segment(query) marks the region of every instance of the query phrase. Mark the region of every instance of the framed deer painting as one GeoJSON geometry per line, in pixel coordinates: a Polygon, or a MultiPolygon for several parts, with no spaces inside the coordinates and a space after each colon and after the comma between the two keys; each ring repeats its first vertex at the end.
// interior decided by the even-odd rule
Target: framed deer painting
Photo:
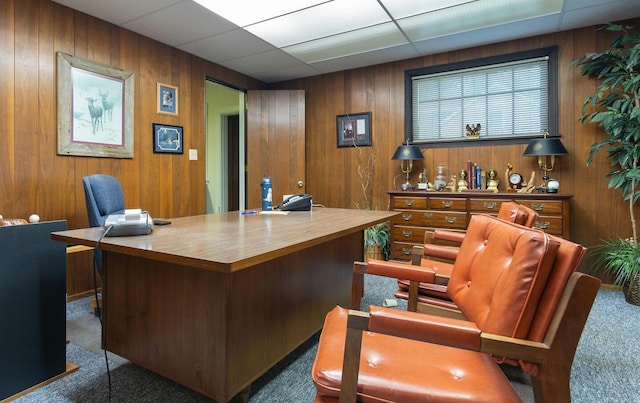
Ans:
{"type": "Polygon", "coordinates": [[[58,155],[65,155],[122,158],[134,158],[134,77],[133,73],[93,62],[63,53],[57,52],[58,74],[58,155]]]}

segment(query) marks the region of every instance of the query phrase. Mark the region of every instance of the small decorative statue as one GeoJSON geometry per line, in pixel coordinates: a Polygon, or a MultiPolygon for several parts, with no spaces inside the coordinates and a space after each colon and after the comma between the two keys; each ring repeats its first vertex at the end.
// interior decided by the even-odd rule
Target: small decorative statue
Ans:
{"type": "Polygon", "coordinates": [[[456,182],[457,176],[456,174],[452,174],[451,176],[450,174],[450,179],[445,189],[447,191],[455,192],[456,190],[456,182]]]}
{"type": "Polygon", "coordinates": [[[461,191],[468,190],[467,171],[462,169],[459,173],[460,180],[458,182],[458,191],[461,191]]]}
{"type": "Polygon", "coordinates": [[[496,192],[500,191],[498,189],[499,181],[497,178],[497,170],[493,169],[489,171],[488,170],[487,190],[491,190],[495,192],[496,192]]]}
{"type": "Polygon", "coordinates": [[[479,138],[481,129],[481,124],[479,123],[477,124],[467,124],[466,127],[466,137],[471,139],[475,139],[479,138]]]}

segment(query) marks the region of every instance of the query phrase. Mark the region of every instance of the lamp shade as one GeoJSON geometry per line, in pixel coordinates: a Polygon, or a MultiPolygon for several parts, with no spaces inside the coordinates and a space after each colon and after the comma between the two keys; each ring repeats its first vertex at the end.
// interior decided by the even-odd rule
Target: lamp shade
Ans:
{"type": "Polygon", "coordinates": [[[532,140],[528,145],[523,154],[525,156],[542,156],[563,155],[567,155],[568,153],[566,149],[561,142],[559,138],[546,138],[532,140]]]}
{"type": "Polygon", "coordinates": [[[392,160],[420,160],[425,159],[419,147],[412,145],[400,145],[396,150],[392,157],[392,160]]]}

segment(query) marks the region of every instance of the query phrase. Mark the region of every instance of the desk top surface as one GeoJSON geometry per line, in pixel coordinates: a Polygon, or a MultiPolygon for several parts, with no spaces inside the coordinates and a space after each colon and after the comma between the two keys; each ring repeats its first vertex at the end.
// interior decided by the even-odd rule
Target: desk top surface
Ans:
{"type": "MultiPolygon", "coordinates": [[[[287,215],[243,215],[237,211],[219,214],[211,214],[171,219],[171,225],[156,226],[150,235],[123,237],[104,237],[100,242],[100,248],[107,251],[226,272],[234,271],[266,261],[362,230],[367,227],[388,220],[399,213],[387,211],[370,211],[350,209],[314,208],[309,212],[291,212],[287,215]]],[[[99,227],[56,232],[52,233],[52,239],[72,244],[95,246],[103,233],[103,229],[99,227]]]]}

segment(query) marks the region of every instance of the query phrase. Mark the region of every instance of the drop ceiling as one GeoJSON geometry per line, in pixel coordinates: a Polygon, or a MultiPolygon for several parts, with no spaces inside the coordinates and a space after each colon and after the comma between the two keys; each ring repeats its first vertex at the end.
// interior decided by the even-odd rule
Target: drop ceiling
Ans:
{"type": "Polygon", "coordinates": [[[221,0],[53,0],[56,2],[268,83],[300,78],[481,45],[616,21],[640,16],[640,1],[636,0],[335,0],[237,0],[233,1],[221,0]]]}

